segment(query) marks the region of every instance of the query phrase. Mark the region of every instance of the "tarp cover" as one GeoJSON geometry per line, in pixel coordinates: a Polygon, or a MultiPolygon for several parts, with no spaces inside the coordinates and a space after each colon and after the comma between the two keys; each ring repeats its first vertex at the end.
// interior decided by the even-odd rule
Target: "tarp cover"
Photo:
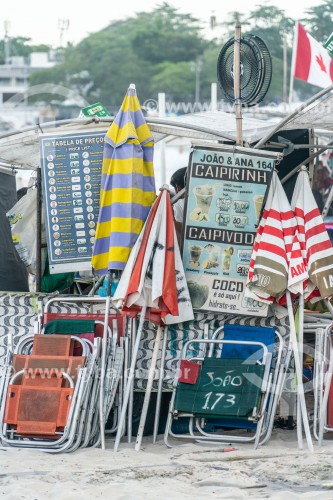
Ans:
{"type": "MultiPolygon", "coordinates": [[[[317,129],[322,135],[325,131],[330,134],[333,130],[333,93],[327,89],[327,93],[309,104],[297,105],[298,112],[293,111],[280,121],[275,114],[271,115],[271,108],[257,107],[256,119],[252,117],[244,110],[242,123],[243,133],[243,140],[251,144],[259,140],[268,134],[275,133],[280,130],[310,129],[317,129]]],[[[236,140],[236,122],[233,109],[228,113],[221,111],[207,111],[168,117],[164,119],[147,117],[146,120],[153,134],[155,143],[167,136],[177,136],[203,140],[210,139],[219,140],[222,136],[228,140],[236,140]]],[[[39,134],[42,130],[35,127],[21,132],[7,133],[0,137],[0,161],[9,164],[19,165],[27,169],[36,169],[39,165],[39,134]]],[[[108,129],[111,120],[101,119],[99,123],[94,123],[84,121],[80,122],[74,120],[69,124],[57,123],[57,132],[63,130],[65,134],[72,130],[89,129],[108,129]]],[[[44,124],[45,132],[49,132],[48,125],[44,124]]],[[[49,123],[49,127],[54,127],[56,123],[49,123]]]]}
{"type": "Polygon", "coordinates": [[[7,174],[0,171],[0,291],[15,291],[20,292],[29,291],[27,270],[16,251],[15,247],[12,241],[11,229],[7,218],[6,213],[17,201],[15,176],[11,174],[7,174]]]}

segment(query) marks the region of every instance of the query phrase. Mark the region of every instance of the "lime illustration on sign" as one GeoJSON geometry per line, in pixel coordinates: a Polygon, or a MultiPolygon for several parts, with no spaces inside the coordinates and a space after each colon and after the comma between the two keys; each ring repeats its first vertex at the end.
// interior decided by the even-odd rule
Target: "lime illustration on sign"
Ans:
{"type": "Polygon", "coordinates": [[[267,316],[267,306],[244,297],[244,291],[255,235],[259,222],[265,194],[277,157],[276,153],[257,151],[253,152],[249,149],[224,146],[211,148],[195,146],[192,153],[188,177],[185,213],[185,223],[183,247],[183,262],[193,306],[196,309],[218,312],[264,316],[267,316]]]}
{"type": "Polygon", "coordinates": [[[92,249],[94,242],[99,209],[100,183],[103,156],[105,131],[88,131],[68,134],[58,133],[43,134],[40,138],[40,144],[43,196],[50,274],[62,272],[91,270],[91,261],[92,249]]]}

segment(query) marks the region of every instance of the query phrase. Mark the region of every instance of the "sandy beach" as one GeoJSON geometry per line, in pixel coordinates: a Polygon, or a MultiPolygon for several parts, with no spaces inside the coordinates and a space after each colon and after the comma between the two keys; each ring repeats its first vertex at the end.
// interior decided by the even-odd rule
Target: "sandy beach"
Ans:
{"type": "Polygon", "coordinates": [[[294,499],[303,498],[329,500],[333,499],[333,441],[326,440],[320,449],[315,442],[315,453],[308,452],[305,441],[303,450],[298,450],[295,431],[275,430],[269,443],[257,450],[248,444],[235,445],[236,451],[225,452],[223,446],[195,444],[188,444],[169,449],[164,444],[161,436],[156,444],[152,444],[152,437],[144,438],[141,452],[134,451],[134,444],[122,443],[118,453],[113,453],[111,440],[107,442],[107,449],[83,449],[71,454],[55,455],[21,449],[0,450],[0,491],[2,498],[11,500],[24,499],[31,500],[58,499],[75,500],[93,498],[108,498],[130,500],[153,499],[164,494],[173,499],[208,498],[236,499],[251,498],[294,499]]]}

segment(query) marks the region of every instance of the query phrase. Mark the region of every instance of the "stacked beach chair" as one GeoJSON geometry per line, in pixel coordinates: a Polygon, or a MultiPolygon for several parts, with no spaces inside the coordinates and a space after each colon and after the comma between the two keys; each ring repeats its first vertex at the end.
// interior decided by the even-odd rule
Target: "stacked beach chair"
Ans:
{"type": "Polygon", "coordinates": [[[5,366],[1,373],[0,386],[0,440],[3,447],[28,447],[56,453],[64,451],[68,452],[90,446],[99,446],[104,438],[105,424],[111,419],[110,433],[117,431],[117,408],[121,399],[121,389],[120,385],[124,363],[124,353],[117,318],[110,318],[111,328],[108,323],[106,328],[107,334],[103,339],[104,322],[92,317],[86,319],[87,315],[75,318],[49,316],[45,312],[50,311],[47,303],[40,325],[41,329],[38,334],[22,337],[14,350],[9,348],[5,366]]]}
{"type": "Polygon", "coordinates": [[[332,319],[323,314],[316,316],[311,315],[311,321],[305,322],[304,327],[304,331],[313,333],[315,336],[315,343],[313,369],[313,433],[319,444],[322,445],[325,434],[333,431],[333,386],[332,382],[333,368],[333,328],[332,319]]]}

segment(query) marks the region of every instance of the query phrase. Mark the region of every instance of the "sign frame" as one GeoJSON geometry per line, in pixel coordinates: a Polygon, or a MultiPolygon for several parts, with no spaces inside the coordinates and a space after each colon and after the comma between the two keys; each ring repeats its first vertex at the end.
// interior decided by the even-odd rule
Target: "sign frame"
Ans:
{"type": "Polygon", "coordinates": [[[99,211],[100,197],[100,190],[104,145],[104,139],[107,128],[76,130],[71,129],[67,132],[54,130],[39,135],[40,149],[40,160],[42,179],[43,204],[50,273],[52,274],[66,272],[91,271],[91,262],[92,250],[99,211]]]}

